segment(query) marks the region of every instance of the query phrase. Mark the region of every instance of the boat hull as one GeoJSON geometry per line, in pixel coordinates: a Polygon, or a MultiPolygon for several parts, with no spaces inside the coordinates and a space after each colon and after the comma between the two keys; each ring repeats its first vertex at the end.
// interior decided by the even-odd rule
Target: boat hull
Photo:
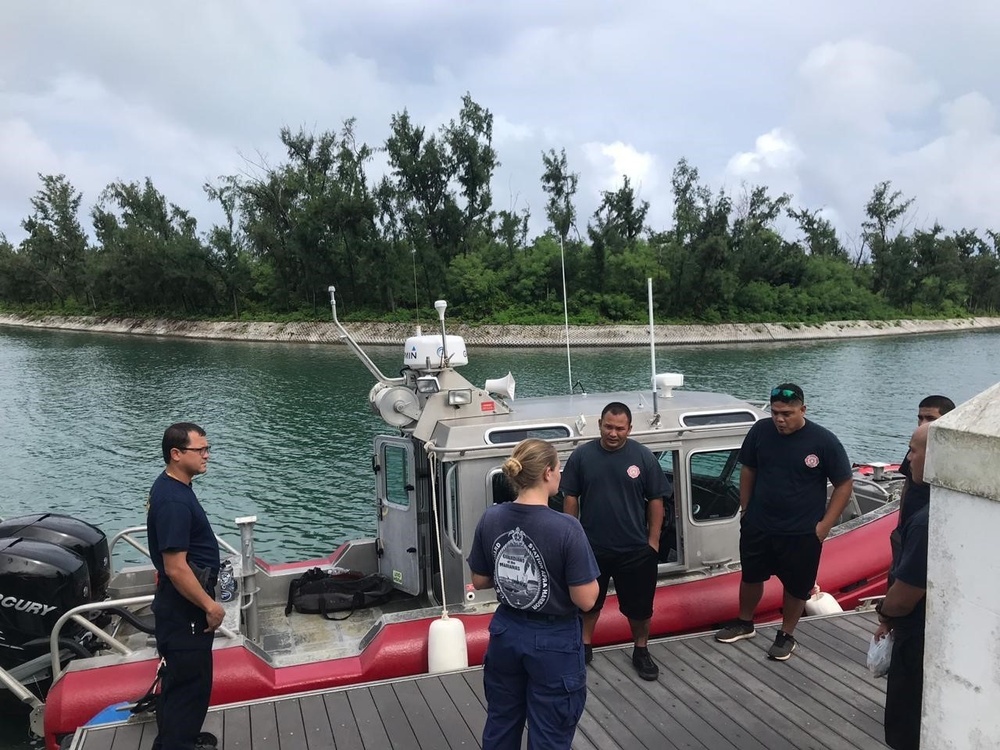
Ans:
{"type": "MultiPolygon", "coordinates": [[[[211,702],[214,706],[426,673],[428,632],[434,617],[387,624],[359,655],[274,668],[244,646],[217,647],[213,655],[215,669],[211,702]]],[[[109,705],[137,699],[147,691],[155,675],[157,660],[123,661],[95,659],[92,669],[79,662],[62,675],[49,692],[45,715],[46,746],[55,750],[61,737],[74,731],[109,705]]],[[[817,581],[821,589],[833,595],[845,610],[857,606],[864,598],[884,593],[891,557],[888,535],[896,524],[897,512],[891,512],[837,535],[826,541],[817,581]]],[[[675,581],[667,580],[656,591],[651,634],[656,637],[704,631],[736,617],[740,572],[736,570],[675,581]]],[[[598,647],[632,640],[628,621],[618,610],[616,596],[609,596],[593,640],[598,647]]],[[[490,614],[456,615],[465,625],[470,664],[481,664],[487,645],[490,614]]],[[[755,618],[762,623],[780,618],[782,592],[780,583],[774,578],[768,582],[755,618]]]]}

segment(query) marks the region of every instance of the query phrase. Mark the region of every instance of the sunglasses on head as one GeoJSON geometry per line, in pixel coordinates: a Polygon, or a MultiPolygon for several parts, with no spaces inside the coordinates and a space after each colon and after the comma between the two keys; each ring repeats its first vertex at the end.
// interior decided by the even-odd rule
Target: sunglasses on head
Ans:
{"type": "Polygon", "coordinates": [[[797,399],[801,398],[798,392],[792,389],[775,387],[771,390],[771,398],[793,398],[797,399]]]}

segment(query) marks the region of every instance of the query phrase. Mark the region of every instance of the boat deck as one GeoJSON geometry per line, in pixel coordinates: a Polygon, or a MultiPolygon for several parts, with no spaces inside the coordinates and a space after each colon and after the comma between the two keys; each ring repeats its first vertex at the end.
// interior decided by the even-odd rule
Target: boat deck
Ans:
{"type": "MultiPolygon", "coordinates": [[[[882,720],[885,681],[872,678],[865,665],[868,641],[876,625],[873,613],[851,613],[803,620],[797,630],[798,648],[788,662],[771,662],[764,657],[776,627],[760,627],[757,638],[721,645],[708,634],[651,641],[650,651],[662,670],[658,682],[643,682],[631,667],[631,646],[599,649],[588,672],[588,699],[572,747],[590,750],[636,749],[775,750],[884,748],[882,720]]],[[[304,750],[391,747],[397,750],[440,750],[444,748],[479,748],[486,712],[481,667],[458,672],[384,682],[212,709],[204,726],[219,738],[221,750],[304,750]]],[[[80,729],[70,746],[71,750],[149,750],[155,733],[155,723],[143,721],[80,729]]]]}

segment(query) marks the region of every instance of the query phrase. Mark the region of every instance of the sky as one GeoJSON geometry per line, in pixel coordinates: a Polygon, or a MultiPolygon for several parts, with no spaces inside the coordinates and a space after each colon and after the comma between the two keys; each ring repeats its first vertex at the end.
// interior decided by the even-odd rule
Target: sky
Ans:
{"type": "MultiPolygon", "coordinates": [[[[1000,229],[1000,75],[1000,4],[993,0],[839,0],[835,3],[794,0],[667,2],[660,0],[493,0],[369,0],[365,4],[317,0],[141,3],[125,0],[90,2],[7,2],[0,25],[0,232],[19,243],[41,174],[64,174],[83,195],[83,222],[108,183],[152,181],[167,199],[195,215],[202,233],[221,220],[221,211],[204,196],[203,184],[284,161],[279,129],[330,132],[354,117],[359,139],[377,147],[388,137],[391,116],[404,110],[432,131],[456,117],[465,92],[494,115],[494,144],[501,162],[493,183],[494,209],[530,210],[532,236],[545,230],[541,153],[565,148],[571,170],[580,175],[577,226],[582,236],[604,190],[614,190],[626,174],[650,208],[647,224],[659,231],[671,225],[670,176],[678,160],[685,157],[708,186],[738,196],[755,184],[791,194],[793,205],[824,212],[849,247],[857,243],[865,204],[877,182],[888,180],[914,202],[906,227],[1000,229]]],[[[374,178],[386,167],[378,155],[368,169],[374,178]]]]}

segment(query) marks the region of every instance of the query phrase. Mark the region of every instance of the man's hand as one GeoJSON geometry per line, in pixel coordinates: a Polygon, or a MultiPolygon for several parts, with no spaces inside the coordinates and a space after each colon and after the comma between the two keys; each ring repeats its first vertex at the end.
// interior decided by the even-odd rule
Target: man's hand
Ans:
{"type": "Polygon", "coordinates": [[[817,537],[820,542],[824,542],[830,533],[833,525],[821,520],[816,526],[815,532],[817,537]]]}
{"type": "Polygon", "coordinates": [[[204,632],[213,632],[220,627],[225,617],[225,611],[220,603],[213,601],[206,613],[207,627],[204,632]]]}
{"type": "Polygon", "coordinates": [[[880,622],[877,629],[874,634],[875,641],[880,641],[892,632],[893,629],[891,623],[887,622],[880,622]]]}

